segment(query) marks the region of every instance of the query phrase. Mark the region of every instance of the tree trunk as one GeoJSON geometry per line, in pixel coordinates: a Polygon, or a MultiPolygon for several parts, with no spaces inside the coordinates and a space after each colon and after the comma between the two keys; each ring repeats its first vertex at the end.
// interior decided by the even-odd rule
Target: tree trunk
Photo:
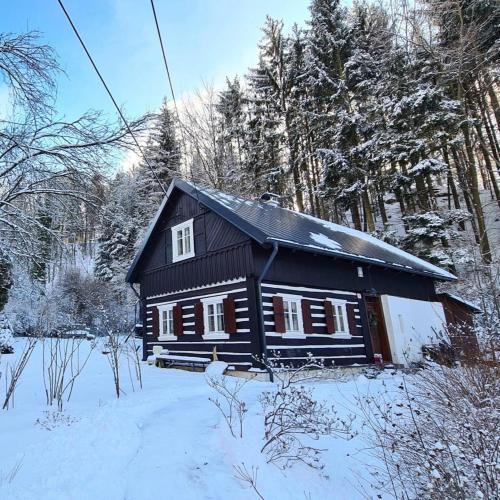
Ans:
{"type": "Polygon", "coordinates": [[[485,263],[491,263],[491,253],[485,221],[483,209],[481,204],[476,165],[470,137],[469,127],[467,123],[462,123],[462,131],[464,136],[465,146],[468,162],[468,178],[471,191],[472,204],[475,211],[480,241],[480,248],[482,257],[485,263]]]}
{"type": "Polygon", "coordinates": [[[490,183],[494,193],[497,203],[500,208],[500,189],[496,180],[494,170],[492,164],[490,160],[490,155],[485,143],[482,133],[480,125],[476,123],[475,127],[479,139],[479,143],[483,156],[486,168],[488,174],[490,179],[490,183]]]}
{"type": "Polygon", "coordinates": [[[466,175],[462,166],[458,153],[454,146],[451,149],[455,164],[460,184],[464,198],[465,203],[468,211],[472,216],[471,221],[472,228],[476,243],[479,244],[480,240],[479,233],[476,222],[474,210],[472,204],[469,193],[469,187],[467,183],[466,175]]]}
{"type": "Polygon", "coordinates": [[[489,74],[486,70],[484,73],[486,86],[487,86],[488,94],[493,112],[495,116],[497,127],[500,133],[500,105],[493,86],[493,83],[489,74]]]}
{"type": "Polygon", "coordinates": [[[375,224],[372,210],[370,200],[366,188],[362,193],[362,198],[364,217],[365,224],[367,225],[367,229],[370,233],[375,231],[375,224]]]}
{"type": "Polygon", "coordinates": [[[350,208],[352,219],[355,229],[360,230],[361,232],[362,228],[361,221],[357,197],[353,197],[350,204],[350,208]]]}

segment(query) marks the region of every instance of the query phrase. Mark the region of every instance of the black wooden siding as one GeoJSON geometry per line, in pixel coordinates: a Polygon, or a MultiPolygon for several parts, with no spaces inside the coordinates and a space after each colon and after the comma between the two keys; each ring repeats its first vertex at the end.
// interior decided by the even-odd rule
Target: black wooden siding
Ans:
{"type": "Polygon", "coordinates": [[[141,288],[145,296],[150,296],[164,294],[188,288],[196,287],[238,278],[244,278],[252,267],[252,258],[251,247],[249,243],[243,243],[231,247],[227,247],[216,252],[206,254],[146,272],[142,275],[141,288]]]}
{"type": "Polygon", "coordinates": [[[247,292],[247,280],[242,280],[236,283],[206,287],[202,289],[186,291],[186,292],[147,299],[147,309],[146,334],[144,338],[144,352],[146,356],[152,354],[153,345],[159,345],[168,350],[170,354],[188,357],[192,356],[201,357],[211,360],[214,347],[217,348],[218,359],[226,362],[237,370],[246,370],[252,366],[253,356],[252,358],[253,349],[250,330],[250,319],[249,304],[247,292]],[[202,298],[218,294],[227,294],[235,299],[235,305],[237,332],[233,334],[226,340],[206,340],[200,335],[195,335],[194,314],[194,305],[202,298]],[[178,337],[176,341],[159,341],[157,336],[153,335],[152,322],[152,310],[155,305],[174,302],[182,306],[183,316],[183,326],[184,334],[178,337]]]}
{"type": "MultiPolygon", "coordinates": [[[[333,288],[360,293],[367,291],[421,300],[435,300],[435,289],[433,280],[427,277],[401,272],[378,266],[371,266],[337,258],[284,248],[279,248],[277,255],[266,277],[266,281],[293,284],[304,287],[328,289],[333,288]],[[364,277],[360,278],[357,273],[357,266],[363,267],[364,277]]],[[[254,242],[253,249],[255,271],[257,275],[269,257],[270,251],[264,249],[254,242]]]]}
{"type": "Polygon", "coordinates": [[[177,193],[170,201],[154,234],[151,238],[140,266],[140,283],[142,296],[147,297],[243,277],[250,275],[254,267],[250,240],[246,235],[217,215],[199,204],[196,200],[182,193],[177,193]],[[172,262],[172,227],[193,218],[193,224],[195,257],[175,263],[172,262]]]}
{"type": "Polygon", "coordinates": [[[353,292],[325,289],[317,289],[279,284],[274,284],[267,282],[262,285],[264,316],[268,356],[272,359],[278,359],[286,363],[297,364],[307,359],[310,352],[315,358],[323,358],[326,365],[330,365],[333,361],[336,366],[341,365],[364,364],[370,361],[369,352],[366,347],[366,334],[363,327],[361,300],[357,293],[353,292]],[[297,339],[284,337],[282,333],[276,333],[274,326],[274,314],[272,297],[277,294],[284,294],[299,295],[310,301],[311,305],[313,332],[305,337],[297,339]],[[328,334],[326,324],[323,301],[328,298],[345,300],[354,305],[354,310],[357,328],[356,335],[346,339],[334,334],[328,334]]]}

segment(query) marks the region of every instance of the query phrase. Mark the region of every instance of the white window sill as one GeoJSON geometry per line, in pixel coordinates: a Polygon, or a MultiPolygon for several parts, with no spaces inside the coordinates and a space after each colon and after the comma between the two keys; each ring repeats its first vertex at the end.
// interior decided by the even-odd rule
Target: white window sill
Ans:
{"type": "Polygon", "coordinates": [[[294,333],[290,332],[288,333],[283,333],[282,337],[286,339],[304,339],[306,338],[306,334],[300,333],[294,333]]]}
{"type": "Polygon", "coordinates": [[[230,338],[230,335],[225,333],[210,333],[202,335],[202,338],[205,340],[225,340],[230,338]]]}
{"type": "Polygon", "coordinates": [[[161,336],[161,334],[158,338],[158,341],[175,341],[177,340],[177,336],[173,335],[165,335],[161,336]]]}
{"type": "Polygon", "coordinates": [[[351,339],[352,336],[350,334],[346,333],[333,333],[335,334],[331,334],[334,338],[343,339],[351,339]]]}
{"type": "Polygon", "coordinates": [[[195,253],[194,252],[190,252],[190,253],[179,255],[181,256],[173,255],[172,260],[173,264],[174,263],[182,261],[195,257],[195,253]]]}

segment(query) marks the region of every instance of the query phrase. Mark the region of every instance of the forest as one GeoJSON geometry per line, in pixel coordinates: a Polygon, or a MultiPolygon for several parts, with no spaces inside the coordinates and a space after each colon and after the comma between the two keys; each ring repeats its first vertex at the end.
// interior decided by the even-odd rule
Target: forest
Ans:
{"type": "Polygon", "coordinates": [[[174,103],[166,97],[158,111],[130,120],[130,129],[94,110],[68,122],[57,111],[57,78],[61,71],[54,49],[44,44],[38,32],[0,34],[0,72],[10,93],[9,111],[0,117],[0,323],[17,333],[51,333],[68,325],[97,328],[129,329],[133,323],[135,297],[125,285],[124,276],[169,183],[176,176],[254,199],[267,191],[279,195],[283,206],[362,230],[454,272],[460,280],[447,288],[473,301],[483,309],[479,327],[486,339],[499,334],[498,245],[500,241],[500,7],[495,0],[390,0],[382,2],[358,1],[346,6],[337,0],[312,0],[308,22],[286,30],[282,21],[268,17],[264,22],[255,65],[243,75],[229,76],[223,89],[206,83],[194,94],[174,103]],[[145,155],[138,155],[130,130],[139,140],[145,155]],[[137,159],[132,167],[119,167],[129,155],[137,159]]]}

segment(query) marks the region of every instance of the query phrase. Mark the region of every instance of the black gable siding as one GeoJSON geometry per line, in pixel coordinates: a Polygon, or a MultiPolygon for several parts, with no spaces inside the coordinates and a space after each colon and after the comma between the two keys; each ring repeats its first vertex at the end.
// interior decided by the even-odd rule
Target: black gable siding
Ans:
{"type": "MultiPolygon", "coordinates": [[[[373,290],[380,294],[386,294],[421,300],[435,300],[435,289],[433,280],[429,278],[378,266],[371,266],[350,261],[307,252],[297,251],[281,247],[267,275],[266,280],[279,283],[358,292],[373,290]],[[359,279],[357,272],[358,265],[363,268],[364,277],[359,279]]],[[[271,251],[254,244],[253,248],[255,269],[256,274],[261,271],[271,251]]]]}
{"type": "Polygon", "coordinates": [[[139,269],[141,293],[144,297],[158,295],[247,276],[253,268],[250,239],[235,227],[205,207],[192,197],[182,192],[178,191],[173,193],[160,219],[144,253],[139,269]],[[193,218],[195,257],[175,263],[172,262],[172,246],[171,227],[193,218]]]}

